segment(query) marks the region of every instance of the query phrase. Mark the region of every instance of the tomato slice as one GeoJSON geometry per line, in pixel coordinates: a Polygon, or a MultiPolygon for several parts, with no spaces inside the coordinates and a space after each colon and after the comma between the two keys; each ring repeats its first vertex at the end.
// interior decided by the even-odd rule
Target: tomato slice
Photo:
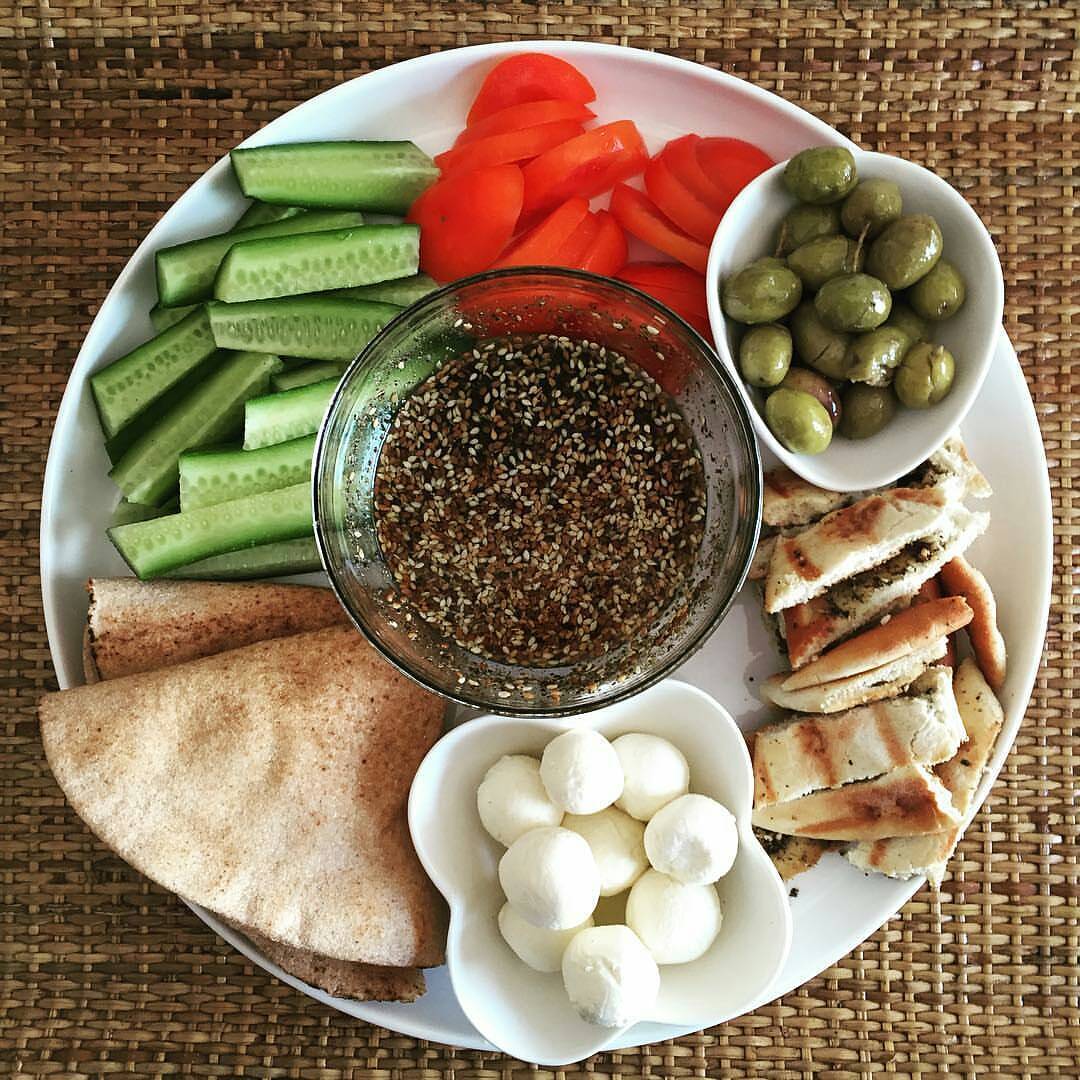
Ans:
{"type": "Polygon", "coordinates": [[[674,264],[652,263],[638,263],[625,266],[616,276],[664,303],[706,336],[710,335],[704,277],[684,267],[674,264]]]}
{"type": "Polygon", "coordinates": [[[545,53],[527,52],[511,56],[497,64],[487,75],[466,118],[469,125],[508,107],[525,102],[553,99],[565,100],[585,104],[594,100],[597,95],[586,77],[572,65],[565,61],[545,53]]]}
{"type": "Polygon", "coordinates": [[[652,159],[645,168],[644,177],[646,191],[661,211],[675,224],[695,238],[705,243],[710,243],[722,216],[699,199],[693,192],[679,181],[660,155],[652,159]]]}
{"type": "Polygon", "coordinates": [[[433,161],[445,173],[459,170],[528,160],[581,134],[584,130],[578,122],[570,120],[554,122],[520,130],[493,135],[437,155],[433,161]]]}
{"type": "Polygon", "coordinates": [[[495,264],[497,268],[519,266],[546,265],[562,265],[558,260],[561,252],[572,236],[589,214],[588,202],[583,198],[572,198],[564,203],[549,215],[542,222],[519,239],[495,264]]]}
{"type": "Polygon", "coordinates": [[[602,125],[542,154],[525,167],[525,213],[542,210],[575,196],[590,198],[607,190],[614,184],[640,172],[649,159],[641,136],[633,122],[624,120],[602,125]]]}
{"type": "Polygon", "coordinates": [[[423,270],[440,282],[447,282],[487,269],[499,255],[511,238],[520,215],[524,188],[522,171],[518,165],[508,164],[457,172],[436,182],[411,207],[407,220],[420,226],[421,243],[420,264],[423,270]]]}
{"type": "Polygon", "coordinates": [[[589,213],[581,222],[565,243],[559,252],[555,263],[561,266],[578,269],[582,268],[582,263],[594,244],[601,227],[597,215],[589,213]]]}
{"type": "Polygon", "coordinates": [[[743,140],[727,137],[702,138],[697,147],[698,159],[703,169],[712,181],[728,192],[731,200],[749,182],[774,164],[773,160],[756,146],[743,140]]]}
{"type": "Polygon", "coordinates": [[[702,167],[698,155],[698,146],[702,141],[699,135],[690,134],[671,141],[665,147],[661,155],[671,171],[679,181],[693,192],[699,199],[718,213],[722,215],[731,201],[731,195],[725,188],[713,182],[702,167]]]}
{"type": "Polygon", "coordinates": [[[595,117],[595,113],[585,105],[573,101],[546,100],[525,102],[503,109],[464,129],[458,136],[454,144],[455,149],[483,138],[559,121],[572,120],[582,123],[595,117]]]}
{"type": "Polygon", "coordinates": [[[598,211],[594,216],[598,223],[598,228],[591,247],[580,264],[580,269],[605,276],[613,276],[626,262],[628,252],[625,234],[618,224],[608,211],[598,211]]]}
{"type": "Polygon", "coordinates": [[[703,274],[708,263],[708,247],[684,233],[665,218],[646,195],[623,184],[617,184],[612,194],[610,210],[615,219],[625,230],[653,247],[703,274]]]}

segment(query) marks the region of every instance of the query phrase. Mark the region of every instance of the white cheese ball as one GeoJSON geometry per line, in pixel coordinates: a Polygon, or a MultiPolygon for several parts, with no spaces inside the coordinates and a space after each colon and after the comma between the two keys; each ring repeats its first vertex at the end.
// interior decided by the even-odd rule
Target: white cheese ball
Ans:
{"type": "Polygon", "coordinates": [[[588,843],[579,834],[563,828],[546,827],[532,830],[519,837],[502,856],[498,870],[500,883],[508,900],[522,917],[534,926],[554,930],[571,928],[583,923],[592,913],[599,897],[600,875],[588,843]]]}
{"type": "Polygon", "coordinates": [[[648,870],[634,885],[627,900],[626,922],[650,951],[657,964],[680,964],[696,960],[709,949],[719,933],[722,920],[722,910],[715,886],[685,884],[655,870],[648,870]]]}
{"type": "Polygon", "coordinates": [[[593,926],[594,922],[591,916],[581,924],[564,930],[553,930],[535,927],[524,919],[511,904],[505,903],[498,915],[498,925],[503,938],[512,950],[527,966],[539,972],[551,973],[560,971],[563,953],[572,939],[580,930],[593,926]]]}
{"type": "Polygon", "coordinates": [[[686,884],[711,884],[730,871],[737,853],[738,837],[735,818],[725,807],[712,798],[698,794],[687,794],[676,799],[657,812],[645,828],[644,841],[647,855],[654,868],[686,884]]]}
{"type": "Polygon", "coordinates": [[[540,778],[540,764],[538,759],[523,755],[503,756],[488,770],[477,791],[477,804],[480,818],[484,828],[494,839],[508,847],[523,834],[535,828],[560,825],[563,814],[549,799],[540,778]]]}
{"type": "Polygon", "coordinates": [[[666,739],[646,733],[630,733],[618,737],[612,743],[621,764],[625,778],[623,791],[616,804],[621,810],[641,821],[648,821],[661,807],[689,791],[689,768],[686,758],[679,749],[666,739]]]}
{"type": "Polygon", "coordinates": [[[584,837],[591,849],[600,874],[600,897],[613,896],[629,888],[649,866],[643,843],[645,825],[614,807],[609,807],[597,813],[583,816],[569,814],[564,817],[562,825],[584,837]]]}
{"type": "Polygon", "coordinates": [[[654,1004],[660,987],[660,977],[656,962],[638,937],[625,925],[595,927],[583,930],[575,936],[563,954],[562,969],[564,986],[572,1004],[584,1021],[610,1028],[624,1027],[646,1017],[654,1004]]]}
{"type": "Polygon", "coordinates": [[[540,775],[550,800],[568,813],[584,815],[598,812],[615,803],[623,791],[623,772],[611,743],[602,735],[592,729],[573,729],[558,736],[547,745],[541,758],[540,775]]]}

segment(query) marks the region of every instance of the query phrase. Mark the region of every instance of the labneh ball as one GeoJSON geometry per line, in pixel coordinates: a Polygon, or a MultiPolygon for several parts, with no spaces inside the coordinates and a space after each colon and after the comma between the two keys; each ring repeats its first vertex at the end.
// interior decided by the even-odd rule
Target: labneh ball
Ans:
{"type": "Polygon", "coordinates": [[[722,912],[715,886],[685,884],[655,870],[647,870],[631,889],[626,906],[626,922],[650,951],[657,964],[680,964],[695,960],[706,952],[718,935],[721,926],[722,912]]]}
{"type": "Polygon", "coordinates": [[[711,884],[729,872],[737,853],[738,837],[735,817],[717,801],[701,794],[686,794],[669,803],[655,814],[646,827],[644,837],[645,848],[651,865],[657,870],[687,884],[711,884]]]}
{"type": "Polygon", "coordinates": [[[549,973],[560,971],[563,953],[573,938],[580,930],[593,926],[593,918],[589,917],[582,924],[563,930],[553,930],[535,927],[524,919],[510,904],[506,902],[498,914],[498,925],[503,938],[516,955],[527,965],[538,972],[549,973]]]}
{"type": "Polygon", "coordinates": [[[540,764],[537,759],[523,755],[502,756],[486,773],[477,791],[477,805],[482,824],[490,835],[505,846],[509,846],[523,834],[535,828],[558,826],[564,813],[551,802],[540,779],[540,764]]]}
{"type": "Polygon", "coordinates": [[[685,756],[671,742],[658,736],[642,733],[630,733],[617,737],[612,744],[624,772],[624,789],[616,805],[626,813],[641,821],[648,821],[661,807],[689,791],[689,768],[685,756]]]}
{"type": "Polygon", "coordinates": [[[600,876],[589,845],[580,835],[567,829],[549,827],[532,830],[519,837],[502,856],[498,870],[500,883],[508,900],[522,917],[533,926],[556,930],[578,926],[591,915],[599,898],[600,876]]]}
{"type": "Polygon", "coordinates": [[[573,1006],[585,1021],[607,1027],[624,1027],[645,1017],[654,1004],[659,991],[660,979],[656,962],[637,936],[624,925],[594,927],[580,931],[573,939],[562,956],[563,983],[573,1006]]]}
{"type": "Polygon", "coordinates": [[[606,897],[615,895],[629,888],[648,867],[648,863],[643,843],[644,825],[615,807],[609,807],[597,813],[583,816],[569,814],[564,817],[562,826],[581,835],[589,843],[600,874],[600,896],[606,897]]]}
{"type": "Polygon", "coordinates": [[[623,791],[623,772],[617,756],[610,742],[596,731],[589,729],[573,729],[554,738],[543,751],[540,767],[540,775],[545,789],[552,802],[567,812],[578,815],[594,814],[613,804],[623,791]]]}

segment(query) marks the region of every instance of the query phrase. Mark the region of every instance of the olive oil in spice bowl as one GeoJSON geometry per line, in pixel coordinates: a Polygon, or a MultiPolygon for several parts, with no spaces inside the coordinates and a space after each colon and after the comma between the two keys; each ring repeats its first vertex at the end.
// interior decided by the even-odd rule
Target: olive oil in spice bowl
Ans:
{"type": "Polygon", "coordinates": [[[570,715],[626,698],[665,677],[700,646],[728,609],[747,572],[760,525],[761,468],[749,415],[735,380],[696,333],[665,307],[624,284],[571,270],[517,269],[484,274],[450,285],[405,311],[373,340],[346,373],[324,420],[314,462],[316,537],[332,585],[357,626],[390,661],[425,686],[461,704],[509,715],[570,715]]]}
{"type": "Polygon", "coordinates": [[[889,484],[927,458],[962,421],[987,375],[1003,316],[1003,279],[994,244],[975,211],[949,183],[915,163],[889,155],[830,146],[812,149],[774,167],[750,183],[731,204],[713,239],[707,273],[709,315],[717,352],[735,377],[760,439],[782,462],[811,483],[836,491],[860,491],[889,484]]]}

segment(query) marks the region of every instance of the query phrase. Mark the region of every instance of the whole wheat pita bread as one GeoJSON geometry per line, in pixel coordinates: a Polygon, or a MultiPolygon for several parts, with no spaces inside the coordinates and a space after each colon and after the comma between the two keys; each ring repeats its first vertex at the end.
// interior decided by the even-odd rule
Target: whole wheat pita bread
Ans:
{"type": "Polygon", "coordinates": [[[131,864],[173,892],[286,945],[340,959],[389,966],[430,966],[441,962],[445,939],[445,908],[413,853],[404,813],[409,786],[420,760],[441,732],[444,704],[396,672],[352,628],[332,628],[263,642],[188,663],[45,696],[40,705],[42,736],[51,767],[74,808],[97,834],[131,864]]]}
{"type": "Polygon", "coordinates": [[[349,619],[331,590],[306,586],[259,583],[231,583],[172,581],[140,582],[133,578],[99,578],[88,581],[90,600],[83,664],[104,680],[178,664],[260,641],[346,623],[349,619]]]}

